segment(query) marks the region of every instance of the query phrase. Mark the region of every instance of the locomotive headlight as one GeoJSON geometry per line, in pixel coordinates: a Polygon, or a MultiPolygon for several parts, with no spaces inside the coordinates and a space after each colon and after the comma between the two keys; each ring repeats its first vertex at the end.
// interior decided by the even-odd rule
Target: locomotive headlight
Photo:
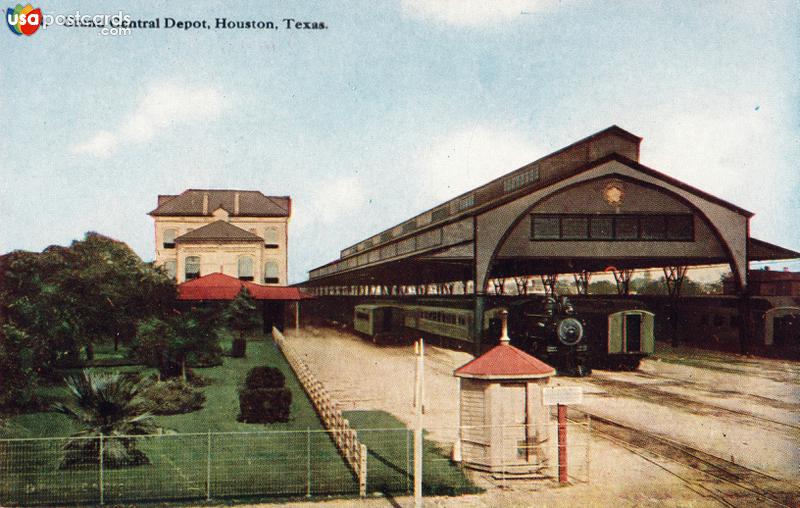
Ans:
{"type": "Polygon", "coordinates": [[[583,336],[583,326],[576,318],[565,318],[558,323],[557,330],[557,334],[560,341],[565,345],[572,346],[580,342],[583,336]]]}

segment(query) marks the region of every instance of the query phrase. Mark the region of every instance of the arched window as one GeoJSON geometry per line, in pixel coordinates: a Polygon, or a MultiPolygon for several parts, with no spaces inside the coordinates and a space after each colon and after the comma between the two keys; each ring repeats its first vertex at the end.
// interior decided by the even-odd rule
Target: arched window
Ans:
{"type": "Polygon", "coordinates": [[[267,227],[264,234],[264,240],[266,248],[279,248],[278,241],[278,232],[276,227],[267,227]]]}
{"type": "Polygon", "coordinates": [[[265,272],[264,283],[270,283],[275,284],[279,282],[278,266],[277,262],[273,261],[268,261],[265,265],[265,272]]]}
{"type": "Polygon", "coordinates": [[[194,279],[200,277],[200,256],[188,256],[185,260],[185,279],[188,280],[194,279]]]}
{"type": "Polygon", "coordinates": [[[240,280],[252,281],[254,277],[253,274],[253,258],[249,256],[241,256],[238,260],[238,276],[240,280]]]}
{"type": "Polygon", "coordinates": [[[175,229],[166,229],[163,233],[163,247],[166,249],[171,249],[175,247],[175,243],[176,231],[175,229]]]}
{"type": "Polygon", "coordinates": [[[175,279],[176,275],[176,260],[172,259],[165,261],[163,267],[167,274],[171,279],[175,279]]]}

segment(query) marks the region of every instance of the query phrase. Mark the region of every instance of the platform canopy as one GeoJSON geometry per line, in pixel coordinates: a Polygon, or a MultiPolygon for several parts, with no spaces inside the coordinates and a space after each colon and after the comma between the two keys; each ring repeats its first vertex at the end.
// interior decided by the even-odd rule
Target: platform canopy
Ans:
{"type": "Polygon", "coordinates": [[[339,259],[310,271],[305,287],[318,288],[353,285],[407,285],[473,281],[476,294],[486,293],[491,278],[603,271],[611,267],[621,270],[729,264],[738,290],[746,288],[749,262],[800,257],[800,253],[749,237],[749,221],[753,213],[638,162],[641,138],[614,125],[463,194],[342,250],[339,259]]]}
{"type": "Polygon", "coordinates": [[[243,287],[247,288],[251,297],[256,300],[267,300],[294,301],[313,298],[313,296],[296,287],[270,286],[263,285],[248,281],[244,281],[221,273],[213,273],[182,283],[178,285],[178,300],[200,301],[207,300],[233,300],[239,293],[243,287]]]}

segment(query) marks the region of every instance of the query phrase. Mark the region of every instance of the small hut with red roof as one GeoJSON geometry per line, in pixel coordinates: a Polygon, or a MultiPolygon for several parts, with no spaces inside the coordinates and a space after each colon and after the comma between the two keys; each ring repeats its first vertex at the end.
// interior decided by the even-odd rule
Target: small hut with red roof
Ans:
{"type": "Polygon", "coordinates": [[[548,416],[547,408],[542,404],[542,390],[556,370],[547,364],[511,345],[507,332],[507,311],[502,311],[503,328],[500,344],[456,370],[453,375],[460,378],[460,433],[455,455],[466,466],[481,470],[511,474],[529,474],[538,472],[547,463],[547,452],[542,445],[549,438],[546,424],[548,416]]]}

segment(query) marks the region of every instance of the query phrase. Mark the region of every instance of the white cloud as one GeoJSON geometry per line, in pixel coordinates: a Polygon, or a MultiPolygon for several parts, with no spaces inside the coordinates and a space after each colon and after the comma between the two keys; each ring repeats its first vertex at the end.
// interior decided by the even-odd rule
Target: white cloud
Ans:
{"type": "Polygon", "coordinates": [[[489,181],[531,162],[545,153],[529,140],[532,136],[524,134],[512,128],[481,126],[469,127],[433,140],[428,148],[417,154],[414,166],[418,174],[417,179],[422,185],[418,193],[421,199],[420,203],[429,207],[489,181]]]}
{"type": "Polygon", "coordinates": [[[161,133],[179,126],[192,125],[213,118],[225,109],[228,101],[220,91],[207,87],[192,87],[173,82],[166,82],[150,86],[132,113],[114,129],[100,131],[85,142],[75,144],[71,149],[74,153],[105,157],[110,155],[124,145],[146,142],[154,138],[161,133]]]}
{"type": "Polygon", "coordinates": [[[403,11],[409,16],[451,25],[466,27],[497,24],[508,22],[524,13],[530,13],[542,10],[549,1],[546,0],[404,0],[402,4],[403,11]]]}
{"type": "Polygon", "coordinates": [[[293,201],[293,224],[298,230],[302,230],[312,224],[327,226],[337,225],[346,217],[362,208],[366,199],[364,191],[359,179],[351,176],[326,180],[302,190],[293,201]]]}

